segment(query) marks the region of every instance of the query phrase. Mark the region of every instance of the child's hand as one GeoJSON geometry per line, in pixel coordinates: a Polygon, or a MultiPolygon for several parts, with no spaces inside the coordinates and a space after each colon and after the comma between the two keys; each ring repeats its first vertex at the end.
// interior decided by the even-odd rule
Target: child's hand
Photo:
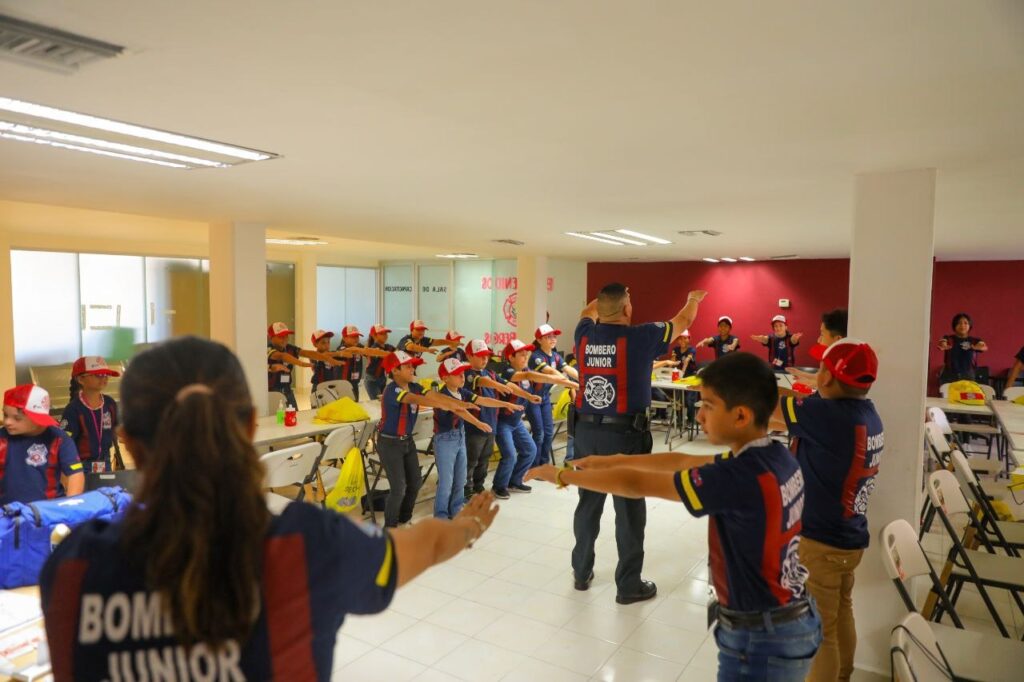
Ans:
{"type": "Polygon", "coordinates": [[[593,455],[571,460],[571,465],[576,468],[585,470],[606,469],[616,466],[619,456],[617,455],[593,455]]]}
{"type": "Polygon", "coordinates": [[[794,344],[799,342],[802,337],[803,333],[799,332],[797,333],[792,334],[791,339],[794,344]]]}
{"type": "Polygon", "coordinates": [[[518,404],[508,404],[508,409],[513,412],[522,412],[525,410],[525,406],[518,404]]]}
{"type": "Polygon", "coordinates": [[[510,388],[507,384],[503,384],[498,386],[498,387],[494,389],[498,394],[505,396],[511,395],[513,392],[511,386],[510,388]]]}
{"type": "Polygon", "coordinates": [[[949,340],[945,336],[939,340],[938,344],[938,348],[943,351],[951,350],[952,346],[949,340]]]}
{"type": "Polygon", "coordinates": [[[546,464],[533,468],[527,471],[524,477],[524,481],[535,480],[541,480],[553,483],[557,483],[556,477],[558,472],[558,468],[550,464],[546,464]]]}
{"type": "Polygon", "coordinates": [[[542,398],[540,396],[531,394],[528,398],[528,401],[532,403],[533,404],[539,404],[542,402],[542,398]]]}
{"type": "Polygon", "coordinates": [[[435,355],[438,353],[438,349],[434,347],[430,347],[425,351],[428,353],[435,355]]]}

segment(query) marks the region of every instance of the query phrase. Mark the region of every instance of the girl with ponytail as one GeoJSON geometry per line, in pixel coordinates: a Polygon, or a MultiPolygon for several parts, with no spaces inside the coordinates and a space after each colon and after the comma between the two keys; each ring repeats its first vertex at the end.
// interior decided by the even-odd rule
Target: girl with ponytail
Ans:
{"type": "Polygon", "coordinates": [[[192,337],[166,342],[135,357],[121,384],[122,436],[142,475],[136,500],[121,522],[92,521],[77,528],[57,547],[41,573],[41,590],[54,674],[57,680],[222,679],[329,680],[336,633],[347,613],[375,614],[387,608],[396,588],[470,545],[490,526],[497,511],[491,496],[478,496],[452,521],[428,519],[407,528],[385,531],[306,503],[292,503],[278,517],[268,512],[262,492],[264,472],[252,443],[256,415],[240,363],[226,346],[192,337]]]}

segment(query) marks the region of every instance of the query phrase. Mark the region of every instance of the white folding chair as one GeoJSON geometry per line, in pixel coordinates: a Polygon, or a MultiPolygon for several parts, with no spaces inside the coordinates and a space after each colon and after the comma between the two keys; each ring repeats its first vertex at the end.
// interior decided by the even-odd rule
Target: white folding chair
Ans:
{"type": "Polygon", "coordinates": [[[881,534],[882,548],[881,556],[886,573],[893,582],[908,611],[918,612],[907,583],[917,576],[927,576],[931,584],[930,594],[935,594],[942,608],[931,615],[941,617],[943,612],[949,613],[956,626],[962,628],[962,622],[921,545],[914,530],[908,522],[900,518],[891,522],[884,527],[881,534]]]}
{"type": "Polygon", "coordinates": [[[1019,387],[1015,386],[1004,389],[1003,394],[1005,400],[1013,402],[1022,396],[1024,396],[1024,387],[1019,387]]]}
{"type": "Polygon", "coordinates": [[[339,399],[337,395],[327,387],[319,385],[311,392],[311,408],[317,409],[333,401],[339,399]]]}
{"type": "Polygon", "coordinates": [[[274,489],[289,486],[298,486],[299,491],[295,501],[303,501],[305,494],[305,485],[311,480],[323,449],[321,444],[314,442],[270,452],[260,457],[260,461],[264,465],[266,472],[264,483],[268,508],[274,513],[279,513],[293,500],[273,492],[274,489]]]}
{"type": "Polygon", "coordinates": [[[910,613],[892,630],[890,651],[893,679],[899,682],[919,682],[946,681],[955,679],[953,671],[941,648],[929,623],[918,613],[910,613]]]}
{"type": "Polygon", "coordinates": [[[350,382],[346,380],[332,380],[318,384],[318,389],[323,388],[333,394],[335,400],[345,397],[355,400],[355,395],[350,382]]]}
{"type": "Polygon", "coordinates": [[[990,496],[985,493],[983,486],[962,452],[954,450],[949,454],[953,465],[953,472],[965,496],[972,500],[977,511],[976,526],[980,537],[986,547],[997,546],[1003,549],[1010,556],[1019,556],[1024,547],[1024,523],[1000,520],[991,502],[990,496]]]}
{"type": "Polygon", "coordinates": [[[329,433],[323,443],[323,452],[317,467],[317,477],[321,492],[325,496],[334,487],[340,475],[340,467],[349,451],[357,445],[356,441],[362,426],[357,430],[356,426],[343,425],[329,433]]]}

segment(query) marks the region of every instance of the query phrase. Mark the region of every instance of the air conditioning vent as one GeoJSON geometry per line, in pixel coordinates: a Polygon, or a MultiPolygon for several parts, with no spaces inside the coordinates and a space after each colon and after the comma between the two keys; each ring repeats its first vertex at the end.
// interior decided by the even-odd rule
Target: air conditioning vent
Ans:
{"type": "Polygon", "coordinates": [[[26,65],[39,67],[62,73],[74,73],[82,66],[95,61],[118,56],[124,51],[124,47],[14,18],[6,15],[0,15],[0,57],[26,65]]]}
{"type": "Polygon", "coordinates": [[[678,232],[678,234],[688,237],[709,236],[713,237],[723,234],[719,231],[713,230],[683,230],[678,232]]]}
{"type": "Polygon", "coordinates": [[[521,246],[525,245],[525,242],[513,239],[498,239],[494,240],[491,240],[495,243],[503,244],[515,246],[521,246]]]}
{"type": "Polygon", "coordinates": [[[795,254],[789,254],[787,255],[783,255],[771,256],[769,260],[780,260],[793,259],[797,259],[800,257],[795,254]]]}

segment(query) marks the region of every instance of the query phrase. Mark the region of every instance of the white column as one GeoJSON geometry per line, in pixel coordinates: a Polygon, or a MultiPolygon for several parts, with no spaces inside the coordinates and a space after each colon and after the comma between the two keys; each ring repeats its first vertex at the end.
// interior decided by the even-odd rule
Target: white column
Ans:
{"type": "Polygon", "coordinates": [[[889,632],[907,612],[885,573],[880,559],[880,531],[889,521],[902,518],[916,527],[922,495],[923,435],[933,266],[935,169],[860,175],[855,179],[854,218],[850,274],[849,335],[870,342],[879,356],[879,376],[870,393],[884,423],[885,445],[875,488],[867,508],[872,542],[857,571],[854,604],[858,642],[856,660],[858,667],[889,675],[889,632]]]}
{"type": "Polygon", "coordinates": [[[6,295],[0,296],[0,385],[5,389],[15,386],[16,382],[14,336],[13,296],[11,266],[11,254],[9,234],[5,231],[0,230],[0,290],[7,291],[6,295]]]}
{"type": "Polygon", "coordinates": [[[266,260],[265,224],[237,223],[211,224],[209,228],[210,258],[210,293],[211,337],[232,349],[238,356],[246,375],[255,405],[259,414],[268,414],[267,399],[266,333],[267,323],[266,260]]]}
{"type": "MultiPolygon", "coordinates": [[[[315,254],[309,253],[303,253],[296,262],[296,301],[295,305],[296,315],[296,345],[302,348],[312,348],[311,335],[317,328],[317,260],[315,254]]],[[[312,374],[310,370],[304,370],[293,373],[297,375],[297,386],[307,392],[310,386],[312,374]]],[[[340,335],[341,329],[333,330],[336,335],[340,335]]]]}
{"type": "Polygon", "coordinates": [[[517,338],[528,343],[532,342],[535,329],[544,323],[548,309],[547,273],[548,257],[520,256],[517,261],[517,293],[516,304],[517,326],[517,338]]]}

